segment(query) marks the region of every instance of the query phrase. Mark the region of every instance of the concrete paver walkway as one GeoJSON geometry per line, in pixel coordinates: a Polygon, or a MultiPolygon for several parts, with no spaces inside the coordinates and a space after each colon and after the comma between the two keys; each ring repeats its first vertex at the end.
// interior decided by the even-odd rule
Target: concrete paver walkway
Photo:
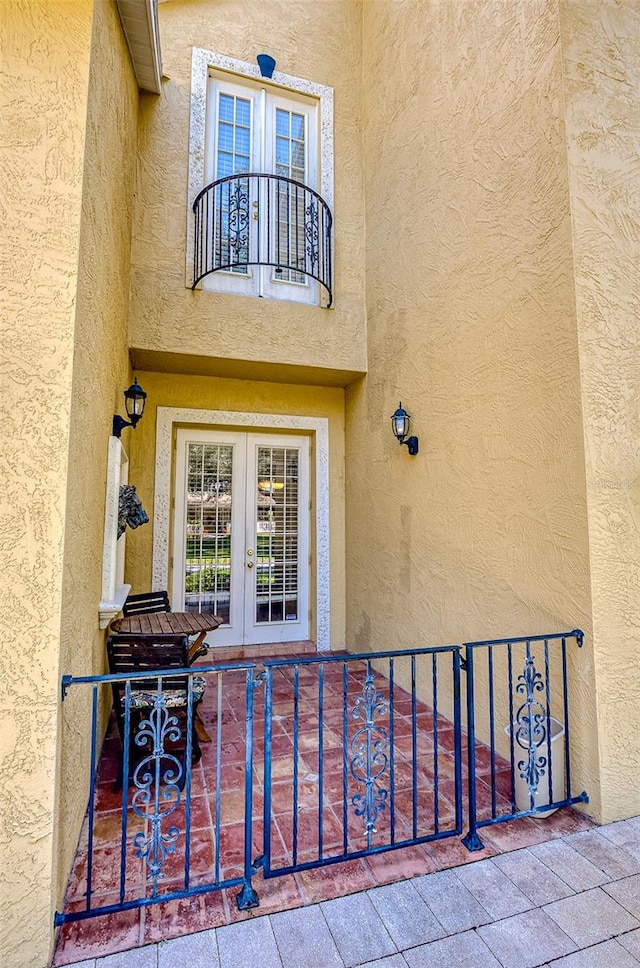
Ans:
{"type": "Polygon", "coordinates": [[[460,867],[429,874],[281,913],[266,915],[106,957],[76,963],[76,968],[299,968],[557,968],[636,968],[640,963],[640,819],[636,817],[460,867]]]}

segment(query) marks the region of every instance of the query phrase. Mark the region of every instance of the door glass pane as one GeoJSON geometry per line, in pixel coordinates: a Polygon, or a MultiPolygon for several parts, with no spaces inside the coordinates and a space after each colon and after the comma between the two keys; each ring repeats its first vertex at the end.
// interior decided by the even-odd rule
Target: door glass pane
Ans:
{"type": "Polygon", "coordinates": [[[231,537],[233,448],[229,445],[197,443],[189,443],[188,448],[187,479],[187,515],[185,561],[185,610],[214,612],[223,619],[224,624],[229,624],[231,575],[231,537]]]}
{"type": "MultiPolygon", "coordinates": [[[[288,182],[277,182],[277,222],[276,231],[278,260],[287,265],[304,267],[305,263],[305,214],[306,194],[288,182]]],[[[305,119],[303,115],[276,107],[275,173],[304,184],[306,180],[306,156],[305,119]]],[[[302,273],[278,267],[274,272],[273,281],[307,284],[307,277],[302,273]]]]}
{"type": "MultiPolygon", "coordinates": [[[[216,190],[214,224],[215,263],[239,274],[247,274],[246,264],[249,259],[249,188],[247,179],[238,179],[220,185],[216,190]]],[[[219,92],[218,106],[216,165],[216,179],[248,172],[250,168],[251,122],[251,105],[249,100],[225,93],[219,92]]]]}
{"type": "Polygon", "coordinates": [[[298,620],[298,583],[299,579],[298,556],[298,493],[299,453],[296,448],[276,447],[259,447],[256,496],[257,505],[256,564],[254,571],[256,611],[255,620],[257,624],[298,620]]]}

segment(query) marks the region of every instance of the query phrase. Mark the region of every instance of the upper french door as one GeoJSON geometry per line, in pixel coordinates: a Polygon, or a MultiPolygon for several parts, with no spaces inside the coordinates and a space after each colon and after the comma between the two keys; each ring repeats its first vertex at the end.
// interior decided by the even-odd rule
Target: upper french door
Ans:
{"type": "MultiPolygon", "coordinates": [[[[241,84],[227,79],[228,75],[212,71],[208,80],[205,180],[210,183],[226,177],[251,173],[274,174],[318,190],[318,108],[313,99],[298,95],[286,95],[256,83],[241,84]]],[[[268,233],[274,239],[277,256],[285,266],[305,265],[305,247],[308,243],[307,230],[312,215],[302,203],[303,195],[287,182],[258,182],[248,179],[235,179],[220,189],[212,235],[220,263],[230,265],[247,259],[250,251],[257,251],[257,234],[262,233],[260,251],[272,251],[265,240],[268,233]]],[[[302,302],[317,302],[317,282],[303,273],[276,265],[234,265],[227,270],[219,270],[206,279],[206,287],[221,291],[302,302]]]]}
{"type": "Polygon", "coordinates": [[[174,609],[212,611],[223,618],[223,625],[208,637],[211,645],[222,646],[306,640],[309,634],[309,439],[305,437],[227,432],[181,430],[177,432],[176,480],[172,600],[174,609]]]}

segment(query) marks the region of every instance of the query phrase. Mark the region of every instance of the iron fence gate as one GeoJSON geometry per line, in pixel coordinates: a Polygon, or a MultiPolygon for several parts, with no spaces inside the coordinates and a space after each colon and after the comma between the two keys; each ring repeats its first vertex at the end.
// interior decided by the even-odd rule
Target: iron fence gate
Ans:
{"type": "Polygon", "coordinates": [[[265,721],[264,804],[265,850],[260,862],[265,878],[290,873],[461,834],[462,828],[462,759],[460,695],[460,651],[454,647],[358,655],[265,661],[265,721]],[[291,742],[291,776],[280,780],[272,774],[274,741],[291,742]],[[442,716],[439,710],[438,686],[448,698],[449,719],[442,716]],[[280,845],[279,857],[273,848],[276,836],[280,845]],[[288,729],[278,730],[284,716],[288,729]]]}
{"type": "Polygon", "coordinates": [[[253,882],[258,873],[267,878],[462,835],[465,811],[470,828],[462,841],[469,850],[481,849],[479,828],[587,800],[586,793],[572,794],[570,751],[567,641],[582,645],[582,632],[469,643],[465,645],[359,654],[330,654],[247,663],[199,665],[177,670],[62,679],[63,719],[76,723],[89,715],[91,726],[87,810],[62,912],[55,913],[55,925],[227,888],[238,888],[237,905],[244,910],[260,903],[253,882]],[[122,713],[120,736],[112,719],[99,755],[111,692],[119,694],[122,713]],[[117,828],[117,840],[105,842],[105,832],[117,828]],[[562,735],[553,727],[562,718],[562,735]]]}
{"type": "Polygon", "coordinates": [[[462,664],[466,674],[466,704],[468,728],[467,757],[469,830],[462,842],[470,850],[482,850],[478,829],[527,816],[544,817],[549,810],[589,801],[586,791],[573,794],[570,746],[570,712],[568,666],[568,643],[572,641],[582,649],[584,638],[582,631],[577,629],[572,632],[471,642],[464,646],[465,654],[462,664]],[[477,742],[479,736],[486,738],[484,743],[477,742]]]}

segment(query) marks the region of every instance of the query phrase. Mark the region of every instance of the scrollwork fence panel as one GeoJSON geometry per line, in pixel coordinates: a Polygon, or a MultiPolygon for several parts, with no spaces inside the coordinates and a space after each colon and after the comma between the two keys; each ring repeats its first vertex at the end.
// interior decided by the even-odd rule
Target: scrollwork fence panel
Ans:
{"type": "Polygon", "coordinates": [[[568,673],[569,647],[582,648],[584,634],[577,629],[570,632],[467,643],[462,667],[466,677],[466,690],[469,829],[462,843],[470,850],[480,850],[483,846],[478,829],[528,816],[546,817],[554,809],[588,801],[587,792],[574,793],[571,766],[570,694],[568,673]]]}

